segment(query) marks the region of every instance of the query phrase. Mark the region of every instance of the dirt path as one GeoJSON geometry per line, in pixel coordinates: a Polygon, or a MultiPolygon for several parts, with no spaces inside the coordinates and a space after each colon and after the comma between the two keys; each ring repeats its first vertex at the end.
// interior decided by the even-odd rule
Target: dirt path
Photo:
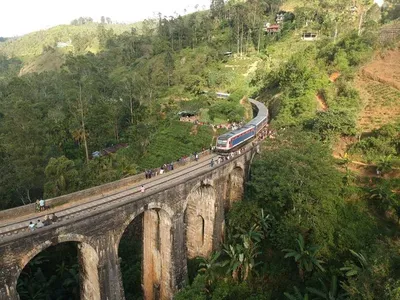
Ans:
{"type": "MultiPolygon", "coordinates": [[[[326,101],[324,97],[321,93],[317,93],[316,97],[317,105],[318,105],[317,108],[318,111],[327,111],[329,108],[326,101]]],[[[332,82],[334,82],[339,78],[341,74],[338,72],[334,72],[329,76],[329,80],[332,82]]]]}
{"type": "Polygon", "coordinates": [[[323,96],[319,92],[316,96],[316,100],[318,105],[317,110],[322,111],[326,111],[328,110],[328,106],[323,96]]]}
{"type": "Polygon", "coordinates": [[[251,74],[255,72],[257,69],[257,68],[259,61],[256,61],[250,65],[248,71],[243,75],[246,77],[247,77],[251,74]]]}

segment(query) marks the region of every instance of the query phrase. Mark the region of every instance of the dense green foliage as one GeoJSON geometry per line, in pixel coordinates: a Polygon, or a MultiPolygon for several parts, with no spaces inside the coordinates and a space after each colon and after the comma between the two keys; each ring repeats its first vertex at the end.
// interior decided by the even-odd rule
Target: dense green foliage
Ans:
{"type": "Polygon", "coordinates": [[[373,131],[369,136],[362,137],[359,142],[353,145],[349,153],[362,155],[367,161],[372,162],[379,163],[383,159],[387,159],[391,162],[392,168],[396,165],[400,165],[400,138],[399,134],[400,130],[400,122],[397,123],[386,125],[378,129],[373,131]]]}
{"type": "Polygon", "coordinates": [[[336,280],[336,289],[331,293],[338,295],[336,299],[397,299],[398,282],[400,274],[398,272],[399,256],[395,249],[398,245],[398,233],[392,221],[383,220],[385,213],[400,201],[398,196],[390,191],[398,186],[398,182],[392,182],[389,186],[385,181],[377,180],[374,188],[364,190],[347,184],[346,175],[338,171],[327,146],[321,142],[314,135],[291,129],[279,132],[277,139],[268,141],[261,156],[252,166],[251,178],[246,198],[243,202],[235,204],[228,216],[228,231],[226,243],[220,256],[212,264],[209,262],[206,269],[195,279],[190,289],[178,294],[177,299],[182,299],[203,287],[203,292],[198,295],[196,299],[231,299],[230,293],[239,290],[245,295],[259,299],[284,299],[284,295],[295,297],[291,286],[297,286],[304,293],[320,295],[329,291],[330,284],[336,280]],[[239,265],[235,263],[235,258],[240,252],[244,256],[239,265]],[[260,292],[258,289],[261,282],[268,282],[260,292]],[[227,281],[229,286],[221,296],[221,291],[227,281]],[[359,201],[349,200],[357,196],[359,201]],[[388,197],[393,200],[386,205],[388,197]],[[374,284],[367,278],[374,278],[374,284]],[[381,251],[387,251],[387,255],[383,255],[381,251]],[[361,256],[366,262],[360,262],[361,256]],[[383,205],[383,209],[375,210],[383,205]]]}
{"type": "Polygon", "coordinates": [[[327,40],[323,40],[306,48],[306,55],[300,53],[293,55],[289,61],[278,69],[265,77],[266,89],[277,89],[282,93],[280,97],[269,100],[272,109],[273,123],[278,127],[303,124],[319,133],[323,140],[338,133],[350,135],[354,133],[355,121],[360,104],[358,92],[347,82],[351,77],[352,68],[356,67],[370,55],[374,42],[372,37],[367,38],[353,34],[348,34],[336,43],[327,40]],[[323,112],[315,116],[317,106],[316,95],[321,96],[329,107],[329,112],[323,112]],[[343,75],[334,83],[328,80],[328,73],[336,71],[343,75]]]}
{"type": "Polygon", "coordinates": [[[147,152],[144,156],[144,161],[139,165],[145,168],[150,168],[154,166],[161,166],[166,162],[174,162],[179,158],[203,149],[208,149],[212,143],[212,129],[208,126],[193,125],[192,123],[181,123],[177,121],[171,121],[173,122],[168,122],[155,133],[149,146],[147,152]],[[170,141],[176,141],[173,143],[170,141]]]}
{"type": "MultiPolygon", "coordinates": [[[[211,10],[188,15],[143,21],[140,30],[131,29],[131,25],[111,24],[105,17],[99,25],[86,18],[75,19],[72,26],[63,26],[0,42],[0,106],[0,210],[31,202],[40,197],[54,197],[135,174],[143,169],[156,167],[210,146],[216,134],[210,127],[178,122],[177,112],[187,110],[199,113],[201,121],[220,124],[228,121],[241,121],[247,115],[240,101],[244,95],[252,93],[269,103],[273,127],[278,130],[277,139],[266,141],[262,155],[254,162],[244,201],[235,204],[228,214],[225,245],[207,258],[200,258],[191,264],[191,285],[177,294],[176,299],[305,299],[398,299],[400,295],[400,269],[398,225],[400,218],[399,180],[376,178],[366,185],[363,179],[356,180],[349,169],[342,172],[330,155],[330,142],[339,135],[354,135],[356,115],[360,108],[359,94],[351,84],[355,69],[368,59],[374,48],[381,11],[370,1],[358,2],[359,14],[352,13],[346,0],[300,1],[293,13],[285,14],[281,32],[275,35],[264,34],[263,27],[266,22],[273,23],[283,1],[278,0],[234,1],[211,0],[211,10]],[[91,153],[123,142],[129,146],[111,155],[92,158],[91,153]],[[320,32],[320,40],[308,45],[297,36],[300,30],[320,32]],[[231,92],[229,100],[216,99],[214,91],[231,92]],[[324,100],[327,108],[317,112],[317,95],[324,100]],[[328,76],[336,72],[341,74],[334,83],[328,76]],[[234,58],[223,55],[227,51],[234,52],[234,58]]],[[[79,292],[75,250],[59,245],[44,261],[42,255],[32,260],[20,277],[18,289],[22,299],[76,299],[79,292]],[[65,258],[59,263],[59,250],[65,258]],[[54,264],[59,264],[56,275],[53,269],[54,264]]],[[[399,124],[384,127],[360,139],[351,150],[375,163],[384,175],[395,167],[399,156],[399,124]]],[[[132,227],[125,233],[119,248],[126,299],[141,298],[141,238],[132,227]]],[[[383,22],[389,22],[398,16],[397,5],[382,8],[383,22]]]]}
{"type": "Polygon", "coordinates": [[[44,299],[73,300],[80,298],[79,280],[79,268],[77,256],[77,245],[74,243],[64,243],[47,249],[32,259],[23,270],[18,281],[17,290],[21,300],[44,299]]]}

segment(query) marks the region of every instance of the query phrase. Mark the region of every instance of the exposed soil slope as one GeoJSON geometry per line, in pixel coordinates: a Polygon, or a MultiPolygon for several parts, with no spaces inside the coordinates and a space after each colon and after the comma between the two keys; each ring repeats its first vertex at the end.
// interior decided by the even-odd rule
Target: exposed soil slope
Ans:
{"type": "MultiPolygon", "coordinates": [[[[357,126],[360,133],[368,133],[386,124],[391,123],[400,118],[400,43],[396,49],[377,54],[374,59],[362,68],[354,82],[356,87],[359,92],[363,107],[358,118],[357,126]]],[[[360,176],[365,176],[372,177],[376,176],[376,165],[358,161],[360,158],[349,157],[349,163],[348,168],[360,176]]],[[[358,140],[354,137],[342,137],[335,146],[333,150],[333,156],[336,158],[344,158],[350,145],[358,140]]],[[[388,177],[395,177],[399,176],[399,170],[394,170],[391,174],[387,174],[388,177]]]]}
{"type": "Polygon", "coordinates": [[[377,54],[375,58],[361,70],[355,81],[356,87],[360,93],[360,96],[363,104],[363,108],[358,119],[358,127],[361,132],[368,132],[385,124],[392,122],[400,117],[400,44],[396,49],[377,54]]]}

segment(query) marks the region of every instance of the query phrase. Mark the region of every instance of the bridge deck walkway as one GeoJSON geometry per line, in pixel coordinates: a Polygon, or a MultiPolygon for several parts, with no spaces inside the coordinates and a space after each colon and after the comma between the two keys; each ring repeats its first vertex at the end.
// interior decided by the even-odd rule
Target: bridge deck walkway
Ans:
{"type": "Polygon", "coordinates": [[[108,203],[119,198],[122,198],[133,193],[140,193],[139,188],[142,184],[146,186],[146,192],[159,185],[165,183],[171,184],[173,180],[187,173],[192,172],[198,169],[199,165],[207,166],[210,159],[216,156],[215,154],[211,154],[207,155],[203,155],[198,161],[192,161],[178,167],[173,170],[161,175],[152,178],[139,181],[119,188],[111,191],[95,195],[82,199],[76,201],[72,201],[45,211],[39,212],[34,212],[16,217],[16,218],[0,221],[0,239],[6,235],[10,235],[10,232],[23,229],[26,229],[30,221],[36,222],[38,219],[42,219],[46,215],[54,213],[60,218],[62,218],[72,214],[78,214],[87,210],[89,210],[108,203]]]}

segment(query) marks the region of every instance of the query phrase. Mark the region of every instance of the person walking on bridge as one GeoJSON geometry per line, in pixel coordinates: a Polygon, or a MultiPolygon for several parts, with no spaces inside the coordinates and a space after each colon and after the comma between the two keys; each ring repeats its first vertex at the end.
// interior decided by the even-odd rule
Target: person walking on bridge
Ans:
{"type": "Polygon", "coordinates": [[[211,169],[214,165],[214,160],[212,158],[210,163],[211,169]]]}
{"type": "Polygon", "coordinates": [[[140,188],[140,192],[143,193],[145,192],[145,187],[142,185],[140,188]]]}

